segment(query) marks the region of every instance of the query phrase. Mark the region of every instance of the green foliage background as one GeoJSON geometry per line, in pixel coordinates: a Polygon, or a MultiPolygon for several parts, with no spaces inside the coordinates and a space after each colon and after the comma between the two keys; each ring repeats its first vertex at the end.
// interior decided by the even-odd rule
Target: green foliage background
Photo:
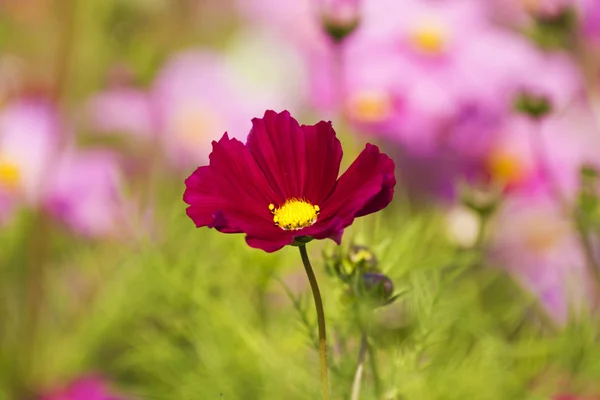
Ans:
{"type": "MultiPolygon", "coordinates": [[[[240,235],[224,235],[208,229],[196,230],[186,216],[181,198],[185,175],[164,173],[155,184],[155,224],[139,227],[140,239],[126,243],[86,241],[69,235],[34,212],[24,213],[0,233],[0,399],[27,399],[39,390],[94,371],[107,376],[122,393],[141,399],[319,399],[319,377],[314,308],[298,252],[293,246],[271,255],[248,247],[240,235]]],[[[446,240],[442,218],[435,209],[410,205],[399,186],[394,204],[380,214],[359,219],[344,235],[344,250],[353,242],[369,246],[379,259],[379,268],[393,280],[399,299],[391,305],[375,311],[369,331],[370,348],[361,399],[458,400],[545,400],[560,392],[594,393],[600,373],[599,325],[596,319],[580,318],[564,327],[553,326],[530,296],[496,265],[488,265],[483,249],[460,250],[446,240]]],[[[182,9],[168,2],[133,2],[122,0],[77,1],[75,41],[69,65],[67,105],[74,111],[80,100],[102,85],[105,71],[115,60],[129,63],[143,83],[149,83],[161,62],[177,49],[192,45],[224,46],[229,33],[237,26],[235,18],[221,23],[217,35],[209,24],[195,24],[181,17],[182,9]]],[[[361,334],[357,321],[357,310],[347,301],[342,283],[325,273],[322,252],[331,250],[333,242],[308,244],[323,294],[329,331],[332,391],[335,399],[349,398],[361,334]]],[[[37,66],[57,63],[62,10],[59,5],[40,23],[18,21],[0,15],[0,44],[4,51],[18,54],[37,66]]],[[[356,142],[341,128],[347,155],[355,154],[356,142]]],[[[50,80],[53,72],[42,67],[34,73],[50,80]]]]}

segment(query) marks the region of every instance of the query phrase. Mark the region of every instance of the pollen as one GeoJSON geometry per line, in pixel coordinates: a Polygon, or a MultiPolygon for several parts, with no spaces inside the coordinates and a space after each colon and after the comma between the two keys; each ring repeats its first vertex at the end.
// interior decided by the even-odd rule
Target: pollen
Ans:
{"type": "Polygon", "coordinates": [[[15,189],[19,186],[20,178],[21,180],[20,172],[17,166],[12,163],[0,160],[0,187],[4,187],[10,189],[15,189]]]}
{"type": "Polygon", "coordinates": [[[273,220],[274,224],[284,230],[298,230],[310,226],[315,223],[320,212],[320,207],[317,205],[313,205],[309,202],[303,199],[297,199],[294,198],[286,200],[284,204],[277,208],[274,204],[269,204],[268,207],[273,216],[273,220]]]}
{"type": "Polygon", "coordinates": [[[438,54],[442,52],[446,44],[446,36],[441,28],[433,24],[424,24],[424,25],[416,27],[411,34],[411,41],[416,48],[421,51],[428,54],[438,54]]]}

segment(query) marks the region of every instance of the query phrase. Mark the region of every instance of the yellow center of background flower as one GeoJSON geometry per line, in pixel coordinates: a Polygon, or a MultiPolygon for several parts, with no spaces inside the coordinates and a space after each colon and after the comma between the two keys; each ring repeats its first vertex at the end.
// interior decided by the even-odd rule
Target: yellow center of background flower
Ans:
{"type": "Polygon", "coordinates": [[[20,171],[16,165],[12,163],[5,161],[0,160],[0,187],[8,188],[12,190],[16,189],[19,185],[21,177],[20,171]]]}
{"type": "Polygon", "coordinates": [[[517,184],[526,178],[527,173],[527,169],[523,162],[518,155],[503,151],[494,151],[492,154],[487,163],[488,169],[492,177],[498,182],[505,184],[517,184]]]}
{"type": "Polygon", "coordinates": [[[281,206],[276,208],[274,204],[269,204],[269,209],[273,215],[274,224],[284,230],[298,230],[310,226],[316,222],[320,209],[318,205],[313,205],[308,201],[300,199],[289,199],[281,206]]]}
{"type": "Polygon", "coordinates": [[[389,95],[383,91],[361,91],[352,96],[348,105],[348,111],[351,118],[368,123],[374,123],[384,121],[392,112],[392,102],[389,95]]]}
{"type": "Polygon", "coordinates": [[[416,48],[421,51],[428,54],[438,54],[442,52],[446,44],[446,36],[441,28],[435,24],[425,24],[415,28],[411,33],[411,41],[416,48]]]}

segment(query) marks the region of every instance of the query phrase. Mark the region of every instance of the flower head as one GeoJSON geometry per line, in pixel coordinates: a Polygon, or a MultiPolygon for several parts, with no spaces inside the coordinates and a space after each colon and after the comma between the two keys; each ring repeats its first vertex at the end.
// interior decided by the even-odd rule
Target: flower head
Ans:
{"type": "Polygon", "coordinates": [[[107,384],[102,378],[95,376],[89,376],[76,379],[67,386],[45,394],[41,396],[41,400],[117,400],[122,398],[111,394],[107,384]]]}
{"type": "Polygon", "coordinates": [[[247,243],[252,247],[272,252],[288,245],[313,239],[331,238],[339,244],[344,228],[352,224],[354,219],[383,209],[391,201],[395,184],[394,162],[374,145],[368,144],[358,157],[343,175],[337,178],[343,151],[330,122],[321,122],[311,126],[301,125],[287,112],[266,111],[263,118],[255,118],[246,145],[224,134],[218,142],[214,142],[209,165],[197,168],[186,181],[186,188],[183,198],[188,205],[187,214],[198,227],[208,226],[224,233],[245,233],[247,243]]]}

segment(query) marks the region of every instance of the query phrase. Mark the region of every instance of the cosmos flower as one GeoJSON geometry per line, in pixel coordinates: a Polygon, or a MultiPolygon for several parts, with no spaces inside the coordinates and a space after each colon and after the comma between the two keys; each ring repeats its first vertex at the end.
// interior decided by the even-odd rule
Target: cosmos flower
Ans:
{"type": "Polygon", "coordinates": [[[527,289],[537,296],[544,309],[558,324],[565,324],[570,316],[585,311],[586,306],[591,304],[593,291],[591,279],[586,268],[586,263],[574,224],[553,198],[542,194],[534,195],[519,195],[515,194],[506,198],[503,205],[495,219],[492,239],[491,254],[497,263],[508,271],[527,289]]]}
{"type": "Polygon", "coordinates": [[[369,143],[344,174],[337,180],[342,154],[341,146],[330,123],[322,121],[312,126],[301,125],[287,112],[266,111],[263,118],[255,118],[246,145],[224,134],[218,142],[214,142],[209,165],[200,167],[186,180],[186,188],[183,198],[188,205],[187,214],[198,227],[208,226],[224,233],[245,233],[247,244],[271,253],[285,246],[314,239],[331,238],[339,244],[344,228],[352,224],[354,219],[383,209],[392,200],[395,183],[394,162],[369,143]]]}
{"type": "Polygon", "coordinates": [[[52,391],[41,396],[40,400],[118,400],[122,398],[111,393],[106,382],[99,377],[93,376],[78,378],[66,386],[52,391]]]}
{"type": "Polygon", "coordinates": [[[0,202],[6,205],[0,213],[0,220],[8,220],[12,213],[22,208],[30,208],[44,211],[82,235],[91,236],[116,234],[121,205],[119,168],[115,158],[112,154],[103,151],[79,150],[69,143],[65,134],[66,129],[52,103],[40,98],[22,98],[4,108],[0,114],[0,202]]]}
{"type": "Polygon", "coordinates": [[[91,97],[86,105],[87,122],[91,131],[96,134],[122,135],[135,145],[153,142],[160,146],[170,164],[177,168],[188,168],[207,158],[210,149],[208,144],[216,138],[213,133],[228,130],[230,136],[244,140],[249,128],[249,120],[269,104],[288,109],[295,109],[300,102],[303,79],[295,66],[299,64],[281,43],[260,33],[244,31],[237,36],[232,36],[225,53],[191,49],[174,54],[159,71],[150,89],[137,88],[131,84],[109,87],[91,97]],[[255,58],[256,53],[263,56],[259,59],[255,58]]]}

